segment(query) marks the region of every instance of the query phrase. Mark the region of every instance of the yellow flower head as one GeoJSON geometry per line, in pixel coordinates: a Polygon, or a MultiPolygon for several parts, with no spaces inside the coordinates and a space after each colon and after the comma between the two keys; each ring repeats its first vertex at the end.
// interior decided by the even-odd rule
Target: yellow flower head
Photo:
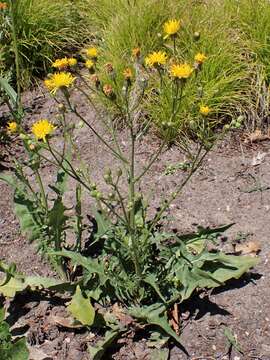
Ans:
{"type": "Polygon", "coordinates": [[[67,67],[68,67],[69,63],[68,64],[68,60],[65,56],[65,58],[57,59],[52,63],[52,67],[56,68],[61,70],[67,67]]]}
{"type": "Polygon", "coordinates": [[[207,116],[211,111],[211,110],[208,106],[204,105],[201,105],[200,108],[200,112],[203,116],[207,116]]]}
{"type": "Polygon", "coordinates": [[[170,75],[175,79],[186,79],[190,77],[192,75],[193,69],[189,64],[185,63],[183,64],[173,64],[170,69],[170,75]]]}
{"type": "Polygon", "coordinates": [[[98,49],[95,47],[90,47],[86,49],[86,55],[90,58],[96,59],[98,55],[98,49]]]}
{"type": "Polygon", "coordinates": [[[86,68],[91,69],[95,68],[94,67],[94,63],[91,59],[87,59],[89,60],[86,60],[85,64],[86,68]]]}
{"type": "Polygon", "coordinates": [[[68,64],[71,68],[72,67],[77,65],[77,59],[75,58],[69,58],[68,60],[68,64]]]}
{"type": "Polygon", "coordinates": [[[164,39],[168,38],[168,37],[176,35],[179,30],[181,26],[181,24],[179,20],[173,19],[168,21],[164,24],[163,29],[165,34],[164,39]]]}
{"type": "Polygon", "coordinates": [[[46,136],[50,135],[56,128],[55,126],[50,123],[47,119],[41,119],[33,124],[32,128],[32,132],[36,138],[37,140],[42,139],[45,143],[46,139],[46,136]]]}
{"type": "Polygon", "coordinates": [[[165,52],[161,51],[157,51],[159,52],[154,52],[148,55],[145,60],[146,65],[150,67],[155,67],[165,65],[167,60],[167,56],[165,52]]]}
{"type": "Polygon", "coordinates": [[[55,94],[59,88],[60,89],[61,89],[70,87],[75,80],[76,78],[69,73],[67,72],[59,72],[54,74],[48,79],[47,79],[44,81],[45,85],[49,90],[52,94],[55,94]]]}
{"type": "Polygon", "coordinates": [[[57,59],[52,63],[52,67],[56,68],[60,70],[62,70],[70,66],[75,66],[77,64],[77,60],[75,58],[71,58],[63,57],[65,58],[57,59]]]}
{"type": "Polygon", "coordinates": [[[5,2],[0,2],[0,10],[6,10],[8,8],[8,4],[5,2]]]}
{"type": "Polygon", "coordinates": [[[18,127],[17,123],[13,121],[14,122],[8,122],[7,128],[8,132],[13,133],[15,133],[17,131],[18,127]]]}
{"type": "Polygon", "coordinates": [[[200,64],[204,63],[207,58],[207,56],[203,53],[197,53],[194,58],[195,62],[198,62],[196,63],[200,64]]]}
{"type": "Polygon", "coordinates": [[[123,77],[124,75],[125,80],[130,81],[132,79],[133,75],[132,70],[130,68],[126,68],[123,72],[123,77]]]}

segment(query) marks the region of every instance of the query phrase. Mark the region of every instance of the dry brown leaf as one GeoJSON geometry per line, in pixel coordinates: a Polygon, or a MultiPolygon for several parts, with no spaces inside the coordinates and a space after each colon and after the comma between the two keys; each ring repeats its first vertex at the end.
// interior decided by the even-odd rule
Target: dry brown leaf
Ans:
{"type": "Polygon", "coordinates": [[[134,322],[134,320],[130,315],[126,314],[123,308],[116,303],[112,306],[112,311],[113,313],[120,322],[122,324],[125,326],[127,326],[134,322]]]}
{"type": "Polygon", "coordinates": [[[83,326],[83,325],[77,322],[76,323],[72,317],[63,317],[55,315],[51,315],[49,319],[49,322],[52,324],[59,325],[63,327],[70,328],[82,328],[83,326]]]}
{"type": "Polygon", "coordinates": [[[257,142],[265,140],[270,139],[270,138],[269,134],[263,134],[261,130],[260,129],[256,129],[254,132],[245,134],[245,138],[244,142],[246,143],[253,142],[257,142]]]}
{"type": "Polygon", "coordinates": [[[173,308],[169,313],[170,323],[172,327],[177,335],[180,335],[180,331],[179,318],[178,304],[175,303],[173,308]]]}
{"type": "Polygon", "coordinates": [[[241,244],[236,244],[234,249],[235,251],[236,252],[241,254],[242,255],[247,255],[256,256],[261,250],[261,246],[259,242],[253,241],[249,241],[249,242],[241,244]]]}

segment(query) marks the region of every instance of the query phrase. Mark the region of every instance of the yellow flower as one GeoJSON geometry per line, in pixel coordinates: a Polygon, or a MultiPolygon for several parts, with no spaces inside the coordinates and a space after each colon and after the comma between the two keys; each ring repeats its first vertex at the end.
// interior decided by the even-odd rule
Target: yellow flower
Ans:
{"type": "Polygon", "coordinates": [[[163,27],[165,34],[164,39],[169,38],[167,37],[172,36],[176,35],[179,30],[181,26],[181,24],[179,20],[174,19],[166,22],[163,27]]]}
{"type": "Polygon", "coordinates": [[[157,51],[159,52],[154,52],[150,54],[146,57],[145,62],[147,66],[152,67],[161,66],[166,64],[167,57],[166,53],[162,51],[157,51]]]}
{"type": "Polygon", "coordinates": [[[13,121],[14,122],[8,122],[7,130],[11,133],[15,133],[17,131],[18,127],[17,123],[13,121]]]}
{"type": "Polygon", "coordinates": [[[67,72],[59,72],[54,74],[49,78],[44,81],[46,87],[49,89],[52,94],[55,94],[59,88],[60,89],[61,89],[70,87],[75,80],[76,78],[69,73],[67,72]]]}
{"type": "Polygon", "coordinates": [[[45,143],[46,139],[46,136],[51,134],[56,128],[55,126],[50,123],[47,119],[41,119],[33,124],[32,128],[32,132],[36,138],[37,140],[42,139],[45,143]]]}
{"type": "Polygon", "coordinates": [[[130,81],[132,79],[133,75],[132,70],[130,68],[126,68],[123,72],[123,77],[124,75],[125,80],[129,80],[130,81]]]}
{"type": "Polygon", "coordinates": [[[77,64],[77,60],[75,58],[71,58],[63,57],[65,58],[57,59],[52,63],[52,67],[56,68],[60,70],[62,70],[70,66],[75,66],[77,64]]]}
{"type": "Polygon", "coordinates": [[[85,65],[88,69],[93,69],[94,67],[94,63],[91,59],[87,59],[89,60],[86,60],[85,65]]]}
{"type": "Polygon", "coordinates": [[[170,75],[175,79],[186,79],[190,77],[192,75],[193,69],[189,64],[185,63],[183,64],[173,64],[170,69],[170,75]]]}
{"type": "Polygon", "coordinates": [[[77,65],[77,59],[75,58],[69,58],[68,60],[68,64],[71,68],[72,67],[77,65]]]}
{"type": "Polygon", "coordinates": [[[65,68],[68,67],[69,63],[67,58],[65,57],[66,58],[57,59],[52,63],[52,67],[59,69],[60,69],[60,70],[65,68]]]}
{"type": "Polygon", "coordinates": [[[211,111],[211,110],[208,106],[204,105],[201,105],[200,108],[200,112],[203,116],[207,116],[211,111]]]}
{"type": "Polygon", "coordinates": [[[86,50],[86,55],[90,58],[95,58],[93,59],[97,58],[98,54],[98,49],[95,47],[91,47],[87,49],[86,50]]]}
{"type": "Polygon", "coordinates": [[[203,53],[197,53],[194,58],[196,63],[200,64],[204,63],[207,58],[207,56],[203,53]]]}

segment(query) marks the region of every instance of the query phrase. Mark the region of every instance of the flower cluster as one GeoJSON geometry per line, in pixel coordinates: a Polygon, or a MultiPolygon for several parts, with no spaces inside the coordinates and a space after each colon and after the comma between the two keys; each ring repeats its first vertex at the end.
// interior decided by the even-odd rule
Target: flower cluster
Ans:
{"type": "Polygon", "coordinates": [[[67,69],[65,68],[76,66],[77,64],[77,60],[75,58],[71,58],[63,57],[65,58],[57,59],[52,63],[52,67],[56,68],[60,70],[67,69]]]}

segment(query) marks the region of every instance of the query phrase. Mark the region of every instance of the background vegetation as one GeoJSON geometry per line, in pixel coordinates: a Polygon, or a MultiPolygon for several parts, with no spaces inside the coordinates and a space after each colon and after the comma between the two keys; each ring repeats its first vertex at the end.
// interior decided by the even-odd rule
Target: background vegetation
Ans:
{"type": "MultiPolygon", "coordinates": [[[[206,53],[208,58],[203,70],[201,81],[202,89],[201,102],[206,103],[213,109],[212,118],[213,127],[222,121],[229,121],[243,114],[248,122],[252,114],[252,130],[263,125],[258,115],[266,109],[257,108],[261,98],[267,96],[261,93],[268,91],[268,84],[270,77],[270,64],[269,60],[270,50],[270,3],[266,0],[200,0],[175,2],[174,0],[75,0],[61,0],[54,2],[47,0],[41,2],[37,0],[17,0],[16,23],[19,51],[21,56],[22,84],[27,87],[36,77],[43,77],[53,58],[71,54],[88,43],[97,45],[102,48],[101,65],[112,61],[119,77],[121,77],[123,68],[131,63],[131,49],[139,46],[144,57],[150,52],[159,49],[165,50],[168,54],[172,53],[172,43],[163,41],[162,24],[169,18],[181,19],[182,27],[178,41],[180,50],[176,57],[192,62],[195,54],[200,51],[206,53]],[[192,38],[197,31],[201,38],[195,43],[192,38]]],[[[196,92],[197,84],[191,82],[185,99],[187,111],[176,118],[172,138],[190,126],[197,112],[194,102],[198,96],[196,92]]],[[[162,132],[161,123],[167,120],[168,106],[166,102],[166,94],[160,97],[157,104],[150,91],[148,95],[147,111],[162,132]]],[[[2,34],[1,38],[4,43],[0,51],[0,71],[12,76],[14,59],[12,49],[12,40],[2,34]]]]}

